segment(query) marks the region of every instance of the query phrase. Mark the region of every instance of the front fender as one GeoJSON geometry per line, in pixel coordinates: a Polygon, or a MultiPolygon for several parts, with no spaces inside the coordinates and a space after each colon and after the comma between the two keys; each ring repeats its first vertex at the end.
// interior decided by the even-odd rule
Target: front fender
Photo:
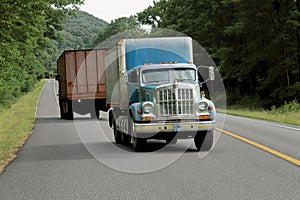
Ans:
{"type": "Polygon", "coordinates": [[[134,103],[129,106],[129,110],[132,114],[133,115],[133,119],[136,121],[141,121],[142,116],[142,112],[140,112],[140,115],[139,112],[140,111],[142,111],[142,106],[143,102],[136,102],[138,103],[134,103]]]}
{"type": "Polygon", "coordinates": [[[209,110],[208,111],[210,115],[212,120],[214,120],[216,117],[216,109],[214,103],[212,101],[208,100],[209,104],[209,108],[210,107],[214,108],[209,110]]]}

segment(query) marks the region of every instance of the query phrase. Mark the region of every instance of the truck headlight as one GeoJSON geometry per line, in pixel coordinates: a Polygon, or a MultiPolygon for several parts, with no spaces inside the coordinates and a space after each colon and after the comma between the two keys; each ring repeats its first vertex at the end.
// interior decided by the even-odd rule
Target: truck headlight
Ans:
{"type": "Polygon", "coordinates": [[[199,102],[199,107],[200,111],[204,111],[208,109],[208,103],[203,101],[199,102]]]}
{"type": "Polygon", "coordinates": [[[154,106],[155,105],[151,102],[145,102],[142,107],[143,111],[145,114],[149,114],[153,112],[154,106]]]}

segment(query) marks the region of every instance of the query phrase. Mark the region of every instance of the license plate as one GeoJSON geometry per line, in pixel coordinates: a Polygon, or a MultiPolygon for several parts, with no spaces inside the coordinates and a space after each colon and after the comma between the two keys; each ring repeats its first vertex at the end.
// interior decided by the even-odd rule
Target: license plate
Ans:
{"type": "Polygon", "coordinates": [[[176,131],[180,131],[182,129],[182,125],[180,124],[174,124],[173,128],[175,132],[176,131]]]}

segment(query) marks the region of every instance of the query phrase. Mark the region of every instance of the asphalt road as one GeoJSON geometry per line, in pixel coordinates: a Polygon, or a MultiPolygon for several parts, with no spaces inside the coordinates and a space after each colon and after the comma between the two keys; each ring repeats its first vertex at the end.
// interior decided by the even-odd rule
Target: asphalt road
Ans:
{"type": "MultiPolygon", "coordinates": [[[[38,103],[36,123],[33,133],[25,145],[20,151],[17,157],[0,177],[0,199],[6,200],[25,199],[147,199],[221,199],[259,199],[281,200],[300,199],[300,174],[299,167],[279,157],[241,141],[215,131],[215,135],[218,139],[212,151],[207,154],[202,154],[195,151],[192,142],[188,140],[180,140],[178,144],[162,147],[162,144],[151,141],[147,152],[139,153],[134,153],[130,147],[114,145],[112,137],[112,132],[108,127],[105,112],[99,120],[90,120],[88,116],[78,116],[72,121],[63,120],[59,118],[59,112],[54,89],[54,81],[48,80],[45,86],[38,103]],[[158,148],[162,149],[153,151],[158,148]]],[[[252,140],[298,159],[300,158],[299,146],[300,142],[300,128],[296,127],[230,116],[219,115],[220,121],[225,120],[221,128],[252,140]]]]}

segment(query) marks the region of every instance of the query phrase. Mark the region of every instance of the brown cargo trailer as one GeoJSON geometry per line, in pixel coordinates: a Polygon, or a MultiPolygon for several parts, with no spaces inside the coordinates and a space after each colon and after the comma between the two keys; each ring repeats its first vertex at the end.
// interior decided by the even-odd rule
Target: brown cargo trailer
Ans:
{"type": "Polygon", "coordinates": [[[56,79],[59,83],[59,102],[61,118],[66,119],[73,119],[73,112],[83,115],[90,113],[92,118],[98,118],[100,114],[100,110],[107,111],[106,102],[106,87],[104,58],[104,54],[108,49],[94,49],[92,50],[71,50],[63,52],[57,62],[57,74],[56,79]]]}

